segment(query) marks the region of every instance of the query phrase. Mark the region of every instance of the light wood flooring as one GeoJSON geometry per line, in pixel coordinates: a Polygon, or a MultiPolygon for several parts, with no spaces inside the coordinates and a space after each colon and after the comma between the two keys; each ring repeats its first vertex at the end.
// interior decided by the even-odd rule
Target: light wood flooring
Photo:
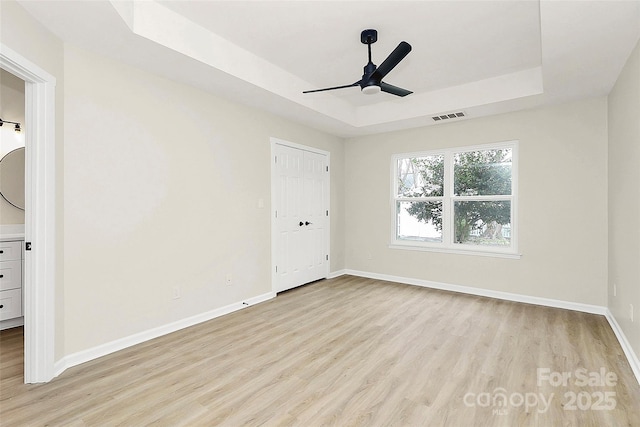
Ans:
{"type": "Polygon", "coordinates": [[[145,425],[232,426],[358,426],[640,426],[640,388],[606,319],[601,316],[447,292],[347,276],[308,285],[279,295],[275,299],[69,369],[48,384],[22,385],[22,328],[0,332],[0,424],[4,426],[141,426],[145,425]],[[581,385],[581,368],[585,373],[606,371],[616,374],[615,385],[581,385]],[[553,373],[571,373],[566,385],[552,385],[547,381],[538,382],[537,368],[553,373]]]}

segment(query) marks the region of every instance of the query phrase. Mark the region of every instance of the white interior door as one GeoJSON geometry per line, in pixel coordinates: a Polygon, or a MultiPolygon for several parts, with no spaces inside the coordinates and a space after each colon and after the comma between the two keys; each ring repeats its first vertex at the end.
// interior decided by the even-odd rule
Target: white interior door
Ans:
{"type": "Polygon", "coordinates": [[[285,290],[326,277],[328,273],[328,197],[329,191],[328,155],[276,143],[274,147],[272,192],[273,190],[274,228],[273,236],[274,286],[276,293],[285,290]]]}

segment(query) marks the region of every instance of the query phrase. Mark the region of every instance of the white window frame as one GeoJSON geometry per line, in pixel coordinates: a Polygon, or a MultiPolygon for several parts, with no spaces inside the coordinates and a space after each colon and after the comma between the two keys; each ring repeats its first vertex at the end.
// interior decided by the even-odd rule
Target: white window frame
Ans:
{"type": "Polygon", "coordinates": [[[425,251],[519,259],[521,255],[518,251],[518,236],[519,232],[518,217],[518,152],[519,140],[441,149],[419,152],[401,153],[393,155],[391,161],[391,197],[390,201],[391,225],[390,248],[395,249],[425,251]],[[403,240],[397,238],[397,228],[398,230],[396,207],[397,201],[416,200],[416,198],[408,198],[398,197],[398,160],[407,158],[435,156],[444,155],[444,182],[443,197],[435,197],[430,199],[442,199],[443,204],[442,233],[442,242],[428,242],[403,240]],[[454,196],[454,157],[456,153],[474,151],[501,149],[510,148],[512,152],[512,190],[511,195],[487,196],[454,196]],[[511,204],[511,243],[510,247],[486,246],[454,243],[453,217],[454,213],[454,202],[461,201],[510,200],[511,204]]]}

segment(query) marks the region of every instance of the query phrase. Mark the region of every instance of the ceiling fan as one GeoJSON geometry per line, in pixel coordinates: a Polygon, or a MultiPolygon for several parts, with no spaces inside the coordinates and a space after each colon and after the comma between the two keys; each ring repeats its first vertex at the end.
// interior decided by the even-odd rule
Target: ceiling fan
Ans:
{"type": "Polygon", "coordinates": [[[371,45],[377,41],[377,31],[374,29],[367,29],[361,32],[361,42],[368,45],[368,62],[364,69],[364,73],[362,79],[352,84],[313,90],[304,91],[303,93],[308,93],[326,91],[351,87],[360,86],[363,93],[368,94],[373,94],[381,91],[402,97],[414,92],[382,82],[382,80],[412,49],[409,43],[402,41],[378,67],[371,61],[371,45]]]}

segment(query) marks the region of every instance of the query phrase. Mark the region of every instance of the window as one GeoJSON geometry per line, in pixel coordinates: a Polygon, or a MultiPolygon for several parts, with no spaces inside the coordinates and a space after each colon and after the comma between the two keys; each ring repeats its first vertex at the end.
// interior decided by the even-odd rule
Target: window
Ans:
{"type": "Polygon", "coordinates": [[[398,248],[513,257],[517,257],[516,197],[517,193],[517,141],[505,143],[396,155],[392,158],[392,207],[393,227],[391,247],[398,248]]]}

